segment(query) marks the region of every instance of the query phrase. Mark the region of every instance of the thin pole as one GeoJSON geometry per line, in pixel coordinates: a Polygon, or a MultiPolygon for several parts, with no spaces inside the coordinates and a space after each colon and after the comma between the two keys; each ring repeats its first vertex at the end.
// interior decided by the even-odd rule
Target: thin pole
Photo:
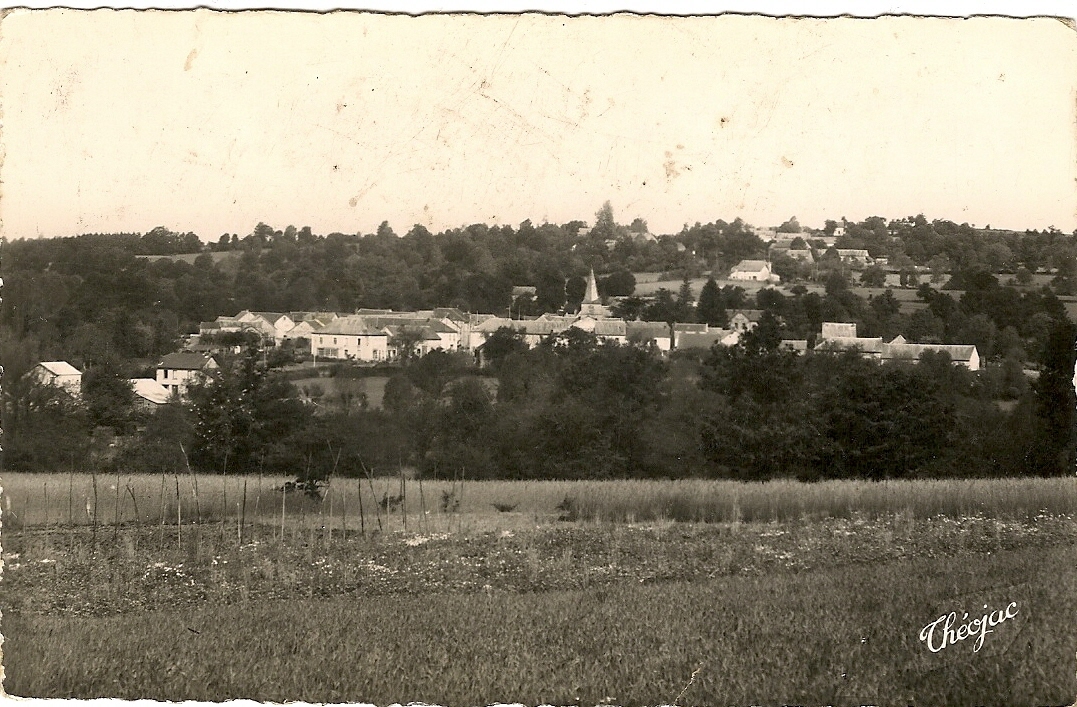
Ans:
{"type": "Polygon", "coordinates": [[[404,532],[407,533],[406,491],[406,481],[402,466],[400,468],[400,489],[401,511],[402,523],[404,532]]]}
{"type": "Polygon", "coordinates": [[[419,471],[418,477],[418,481],[420,497],[420,510],[422,515],[421,518],[423,525],[423,533],[429,533],[428,522],[426,516],[425,501],[422,480],[422,473],[419,471]]]}
{"type": "Polygon", "coordinates": [[[247,497],[247,490],[248,478],[245,472],[244,477],[243,492],[239,527],[238,534],[238,541],[241,547],[243,543],[243,533],[245,525],[245,513],[247,497]]]}
{"type": "Polygon", "coordinates": [[[375,503],[375,510],[379,531],[383,530],[381,515],[378,504],[371,471],[364,466],[363,467],[366,472],[368,483],[372,497],[375,503]]]}
{"type": "Polygon", "coordinates": [[[362,497],[362,478],[360,477],[358,485],[358,494],[357,492],[359,507],[361,530],[361,535],[365,538],[365,518],[362,497]]]}
{"type": "Polygon", "coordinates": [[[165,521],[166,519],[165,486],[166,480],[163,472],[161,476],[160,495],[160,521],[159,544],[159,551],[163,552],[164,548],[165,521]]]}
{"type": "Polygon", "coordinates": [[[177,472],[175,475],[175,481],[177,505],[177,551],[182,551],[182,546],[181,530],[182,524],[182,499],[180,490],[179,477],[177,472]]]}
{"type": "Polygon", "coordinates": [[[115,544],[118,539],[121,500],[120,479],[120,474],[117,469],[115,484],[115,497],[114,520],[114,535],[113,540],[115,544]]]}
{"type": "Polygon", "coordinates": [[[95,555],[96,553],[96,539],[98,520],[98,494],[96,476],[95,470],[91,469],[91,475],[94,501],[92,523],[92,550],[95,555]]]}

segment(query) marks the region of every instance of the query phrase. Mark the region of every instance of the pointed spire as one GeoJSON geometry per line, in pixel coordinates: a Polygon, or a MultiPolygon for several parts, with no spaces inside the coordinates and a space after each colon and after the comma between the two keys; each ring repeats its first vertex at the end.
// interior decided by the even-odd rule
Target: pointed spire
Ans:
{"type": "Polygon", "coordinates": [[[582,303],[595,304],[600,304],[601,302],[599,297],[595,275],[592,266],[587,281],[585,295],[582,303]]]}

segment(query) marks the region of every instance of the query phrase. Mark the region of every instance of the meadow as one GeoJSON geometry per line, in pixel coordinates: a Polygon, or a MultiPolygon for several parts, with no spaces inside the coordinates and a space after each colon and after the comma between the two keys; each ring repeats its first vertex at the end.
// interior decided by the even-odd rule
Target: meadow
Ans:
{"type": "Polygon", "coordinates": [[[481,482],[398,478],[334,479],[323,499],[278,491],[285,479],[203,476],[7,474],[0,499],[5,569],[0,588],[7,693],[24,696],[399,702],[418,700],[445,705],[520,702],[528,704],[1069,704],[1077,693],[1073,659],[1077,646],[1077,485],[1071,479],[743,484],[729,481],[481,482]],[[996,628],[977,652],[968,640],[932,654],[918,638],[919,629],[945,613],[1000,608],[1017,601],[1018,619],[996,628]]]}

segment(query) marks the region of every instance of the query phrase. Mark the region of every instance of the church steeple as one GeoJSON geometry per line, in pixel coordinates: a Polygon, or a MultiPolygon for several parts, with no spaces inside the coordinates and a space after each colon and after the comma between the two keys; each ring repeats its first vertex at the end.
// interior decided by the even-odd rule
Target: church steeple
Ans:
{"type": "Polygon", "coordinates": [[[592,266],[587,280],[585,293],[583,301],[584,304],[602,304],[598,293],[595,275],[592,266]]]}
{"type": "Polygon", "coordinates": [[[579,314],[582,317],[590,317],[598,319],[604,318],[609,316],[609,312],[608,308],[602,305],[597,288],[597,284],[594,272],[592,268],[587,279],[586,287],[583,301],[582,301],[579,314]]]}

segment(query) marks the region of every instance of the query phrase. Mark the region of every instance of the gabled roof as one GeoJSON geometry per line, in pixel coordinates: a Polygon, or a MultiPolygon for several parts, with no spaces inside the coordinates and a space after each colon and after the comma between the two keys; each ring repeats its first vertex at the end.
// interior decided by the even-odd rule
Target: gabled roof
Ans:
{"type": "Polygon", "coordinates": [[[287,314],[275,312],[262,312],[252,311],[249,313],[260,317],[274,324],[279,320],[287,316],[287,314]]]}
{"type": "Polygon", "coordinates": [[[434,318],[445,319],[456,322],[467,322],[470,318],[456,307],[442,307],[433,309],[432,315],[434,318]]]}
{"type": "Polygon", "coordinates": [[[601,319],[594,322],[594,333],[596,336],[617,337],[622,337],[626,335],[626,322],[619,319],[601,319]]]}
{"type": "Polygon", "coordinates": [[[397,336],[406,329],[417,330],[420,336],[422,341],[440,341],[438,334],[429,326],[421,326],[394,324],[390,324],[383,327],[383,331],[386,335],[393,336],[397,336]]]}
{"type": "Polygon", "coordinates": [[[732,332],[725,330],[715,329],[703,333],[693,332],[681,332],[677,338],[676,347],[679,349],[710,349],[714,344],[719,343],[732,332]]]}
{"type": "Polygon", "coordinates": [[[482,333],[492,333],[503,327],[508,327],[513,328],[515,321],[508,318],[492,316],[476,324],[473,328],[474,331],[482,333]]]}
{"type": "Polygon", "coordinates": [[[890,360],[897,359],[918,360],[924,351],[943,352],[949,354],[951,361],[967,362],[972,360],[973,356],[978,354],[975,345],[912,344],[904,343],[892,343],[882,345],[882,358],[890,360]]]}
{"type": "Polygon", "coordinates": [[[314,333],[322,335],[367,336],[387,336],[386,332],[382,331],[380,327],[376,327],[365,317],[350,315],[351,316],[340,317],[323,326],[315,328],[314,333]]]}
{"type": "Polygon", "coordinates": [[[155,404],[165,404],[170,398],[170,392],[155,380],[146,378],[136,378],[130,380],[133,392],[137,396],[155,404]]]}
{"type": "Polygon", "coordinates": [[[76,375],[82,375],[80,371],[66,361],[49,361],[45,362],[40,362],[38,365],[44,368],[49,372],[57,376],[76,375]]]}
{"type": "Polygon", "coordinates": [[[670,338],[671,334],[669,326],[663,322],[637,321],[625,322],[626,335],[631,336],[634,332],[649,338],[670,338]]]}
{"type": "Polygon", "coordinates": [[[769,263],[763,260],[743,260],[732,268],[732,272],[757,272],[765,269],[769,270],[769,263]]]}
{"type": "Polygon", "coordinates": [[[853,349],[859,349],[865,353],[882,354],[884,345],[881,337],[828,337],[816,343],[815,350],[820,351],[835,351],[853,349]]]}
{"type": "Polygon", "coordinates": [[[685,323],[677,322],[673,324],[673,332],[682,333],[680,332],[691,333],[705,333],[709,330],[709,326],[705,323],[685,323]]]}
{"type": "Polygon", "coordinates": [[[203,354],[191,352],[176,352],[165,355],[161,360],[157,367],[158,368],[185,370],[193,370],[197,371],[205,369],[206,367],[215,365],[212,358],[203,354]]]}
{"type": "Polygon", "coordinates": [[[764,313],[764,310],[754,309],[738,309],[728,316],[731,319],[739,314],[743,316],[750,321],[757,322],[761,319],[764,313]]]}

